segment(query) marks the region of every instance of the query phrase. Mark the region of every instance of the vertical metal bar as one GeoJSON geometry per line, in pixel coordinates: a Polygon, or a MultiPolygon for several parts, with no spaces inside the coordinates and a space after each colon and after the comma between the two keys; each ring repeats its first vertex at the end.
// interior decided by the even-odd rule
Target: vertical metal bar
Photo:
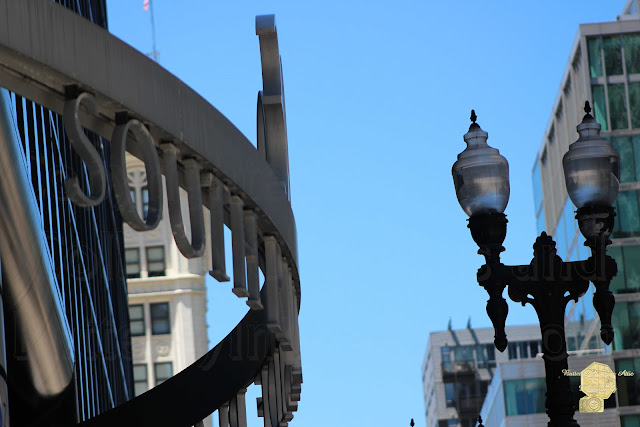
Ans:
{"type": "Polygon", "coordinates": [[[295,363],[295,352],[296,348],[294,326],[295,318],[297,313],[294,308],[293,293],[293,283],[291,269],[289,266],[286,273],[286,281],[285,285],[286,293],[286,297],[288,308],[288,315],[287,332],[288,340],[291,346],[291,350],[284,353],[284,365],[283,385],[285,396],[285,421],[290,421],[294,418],[292,412],[296,409],[292,397],[292,370],[295,363]]]}
{"type": "Polygon", "coordinates": [[[215,177],[212,173],[207,171],[202,173],[202,179],[205,184],[209,184],[208,189],[209,193],[208,196],[210,215],[211,249],[211,256],[212,266],[209,274],[220,282],[226,282],[230,280],[226,273],[226,268],[224,238],[224,206],[225,196],[224,198],[225,187],[219,179],[215,177]]]}
{"type": "Polygon", "coordinates": [[[297,406],[296,402],[300,400],[301,386],[303,379],[302,377],[301,362],[300,341],[299,336],[298,311],[297,293],[294,290],[292,297],[293,297],[294,315],[294,332],[293,330],[294,338],[294,361],[291,372],[291,391],[292,395],[291,397],[294,402],[294,405],[297,406]]]}
{"type": "Polygon", "coordinates": [[[238,420],[237,396],[230,401],[229,406],[229,421],[230,427],[239,427],[238,420]]]}
{"type": "Polygon", "coordinates": [[[280,346],[283,350],[288,351],[292,350],[290,339],[290,331],[288,330],[289,318],[289,305],[287,299],[288,295],[288,291],[287,287],[288,283],[288,264],[285,257],[280,256],[278,266],[278,283],[279,311],[280,315],[279,320],[281,330],[280,334],[276,336],[280,344],[280,346]]]}
{"type": "Polygon", "coordinates": [[[257,218],[255,213],[251,210],[244,210],[244,228],[246,244],[246,263],[249,298],[246,304],[253,310],[262,310],[263,306],[260,299],[260,291],[258,257],[258,243],[257,218]]]}
{"type": "Polygon", "coordinates": [[[238,297],[249,297],[246,286],[245,267],[245,250],[244,227],[243,200],[238,196],[231,196],[231,220],[232,242],[233,268],[233,276],[234,282],[233,293],[238,297]]]}
{"type": "Polygon", "coordinates": [[[246,405],[245,396],[247,389],[243,388],[238,391],[236,398],[236,405],[238,421],[238,427],[247,427],[246,405]]]}
{"type": "Polygon", "coordinates": [[[265,305],[267,310],[267,325],[270,330],[275,333],[280,332],[278,308],[278,277],[277,272],[278,256],[277,252],[278,246],[276,239],[272,236],[265,236],[264,239],[265,247],[266,269],[265,277],[267,289],[266,296],[267,300],[265,305]]]}
{"type": "Polygon", "coordinates": [[[269,396],[270,414],[271,426],[278,427],[280,419],[278,417],[278,404],[277,381],[274,359],[272,357],[269,361],[269,396]]]}
{"type": "Polygon", "coordinates": [[[293,301],[295,317],[294,318],[294,345],[296,356],[297,367],[301,367],[301,353],[299,331],[299,325],[298,304],[298,300],[296,292],[293,292],[293,301]]]}
{"type": "Polygon", "coordinates": [[[270,405],[269,386],[270,379],[269,378],[269,367],[268,363],[262,367],[260,376],[261,380],[262,400],[264,427],[271,427],[270,405]]]}
{"type": "Polygon", "coordinates": [[[222,427],[229,427],[229,403],[226,403],[218,409],[219,421],[219,426],[222,427]]]}
{"type": "Polygon", "coordinates": [[[297,316],[297,311],[294,306],[293,297],[294,291],[293,287],[293,283],[292,272],[291,267],[288,267],[286,274],[286,287],[287,291],[288,313],[288,337],[293,351],[295,351],[294,323],[297,316]]]}
{"type": "Polygon", "coordinates": [[[277,418],[279,423],[283,418],[283,406],[282,383],[281,369],[280,358],[280,349],[276,348],[274,352],[273,362],[274,366],[274,378],[276,394],[277,398],[276,402],[277,410],[277,418]]]}

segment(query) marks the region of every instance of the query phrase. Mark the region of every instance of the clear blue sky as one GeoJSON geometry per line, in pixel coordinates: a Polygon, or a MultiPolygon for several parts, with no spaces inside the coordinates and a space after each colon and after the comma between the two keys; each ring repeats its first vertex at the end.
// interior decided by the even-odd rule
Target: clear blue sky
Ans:
{"type": "MultiPolygon", "coordinates": [[[[302,293],[300,324],[304,379],[302,398],[292,426],[408,426],[412,417],[418,426],[425,426],[421,365],[429,331],[444,330],[450,317],[455,328],[464,327],[470,316],[474,327],[491,326],[485,311],[486,292],[474,281],[477,268],[484,262],[466,227],[466,216],[457,203],[450,171],[457,154],[466,147],[461,136],[468,130],[470,109],[474,108],[492,146],[497,147],[510,163],[511,197],[507,210],[509,225],[504,263],[529,263],[535,238],[531,171],[579,24],[615,20],[625,0],[490,1],[270,1],[153,0],[160,63],[211,102],[255,144],[255,105],[257,93],[262,87],[258,38],[254,26],[254,15],[275,13],[284,72],[293,206],[297,222],[302,293]]],[[[152,50],[149,12],[143,12],[143,0],[107,0],[110,31],[144,53],[152,50]]],[[[247,307],[231,293],[231,285],[211,281],[209,292],[209,335],[214,345],[241,319],[247,307]]],[[[511,304],[507,325],[536,322],[533,308],[511,304]]],[[[250,427],[262,426],[262,420],[255,417],[255,389],[247,398],[250,427]]]]}

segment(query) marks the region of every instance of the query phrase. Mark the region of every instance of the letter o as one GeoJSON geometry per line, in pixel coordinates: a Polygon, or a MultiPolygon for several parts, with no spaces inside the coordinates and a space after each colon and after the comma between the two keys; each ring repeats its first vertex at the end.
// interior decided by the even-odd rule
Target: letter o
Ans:
{"type": "Polygon", "coordinates": [[[117,125],[112,134],[110,152],[112,182],[116,199],[123,219],[131,228],[137,231],[148,231],[156,228],[161,218],[163,200],[162,177],[159,160],[155,144],[151,135],[144,125],[137,120],[131,119],[125,124],[117,125]],[[134,135],[142,153],[142,157],[146,172],[149,192],[149,203],[146,221],[139,216],[130,194],[127,176],[125,152],[126,152],[126,141],[129,131],[134,135]]]}

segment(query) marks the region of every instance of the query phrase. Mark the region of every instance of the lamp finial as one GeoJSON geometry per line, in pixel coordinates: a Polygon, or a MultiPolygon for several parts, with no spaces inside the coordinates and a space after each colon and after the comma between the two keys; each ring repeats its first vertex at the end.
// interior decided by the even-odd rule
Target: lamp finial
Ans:
{"type": "Polygon", "coordinates": [[[589,101],[585,101],[584,112],[588,114],[592,111],[589,101]]]}
{"type": "Polygon", "coordinates": [[[472,109],[471,112],[470,120],[471,120],[473,124],[475,124],[477,119],[477,117],[475,112],[476,111],[472,109]]]}

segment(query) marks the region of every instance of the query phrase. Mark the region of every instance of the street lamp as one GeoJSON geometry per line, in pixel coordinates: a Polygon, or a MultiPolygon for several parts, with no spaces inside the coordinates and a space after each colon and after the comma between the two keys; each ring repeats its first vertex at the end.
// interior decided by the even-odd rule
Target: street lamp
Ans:
{"type": "Polygon", "coordinates": [[[546,375],[546,408],[550,420],[548,427],[579,426],[573,418],[575,410],[572,400],[569,378],[562,371],[568,369],[564,319],[566,304],[571,300],[576,301],[588,291],[589,282],[593,282],[596,288],[593,304],[601,319],[601,338],[608,345],[613,339],[611,317],[615,301],[608,284],[618,271],[615,260],[605,254],[614,222],[615,213],[612,205],[617,197],[619,182],[619,155],[599,134],[601,127],[590,113],[590,106],[586,101],[583,121],[577,128],[580,138],[571,145],[563,160],[566,185],[569,196],[578,209],[576,216],[580,229],[586,240],[585,245],[591,249],[591,257],[584,261],[564,262],[556,253],[555,242],[544,232],[535,240],[533,259],[529,265],[505,266],[500,261],[500,255],[505,249],[502,245],[506,236],[507,220],[504,213],[510,193],[508,163],[498,150],[487,145],[488,134],[477,125],[475,111],[471,113],[472,124],[464,138],[467,146],[453,166],[452,171],[457,196],[463,210],[470,216],[468,225],[474,240],[480,248],[478,253],[485,257],[486,263],[477,271],[478,283],[488,292],[487,312],[495,328],[494,344],[499,351],[504,351],[508,343],[504,327],[508,311],[506,300],[502,296],[505,286],[512,301],[533,306],[539,318],[546,375]]]}

